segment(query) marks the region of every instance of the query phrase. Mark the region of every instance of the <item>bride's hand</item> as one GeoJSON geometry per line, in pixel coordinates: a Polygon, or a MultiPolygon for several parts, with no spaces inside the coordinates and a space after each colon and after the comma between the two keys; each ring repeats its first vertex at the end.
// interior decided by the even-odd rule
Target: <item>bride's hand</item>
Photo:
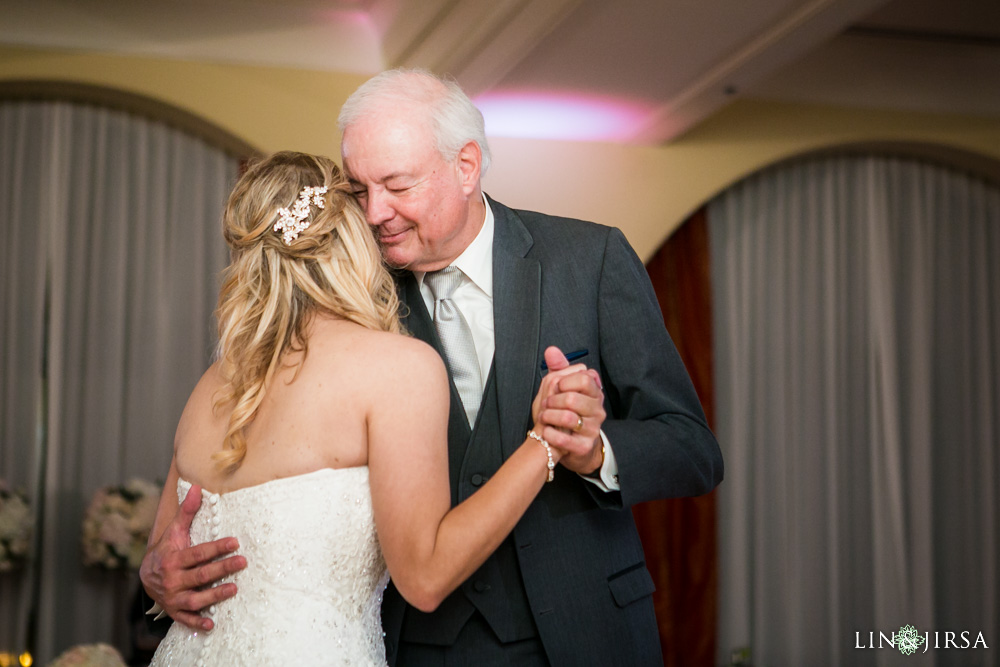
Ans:
{"type": "Polygon", "coordinates": [[[211,619],[202,617],[199,611],[211,605],[236,595],[236,584],[228,583],[213,588],[209,585],[227,575],[246,568],[246,559],[239,555],[216,561],[239,548],[236,538],[226,538],[189,547],[191,523],[201,504],[201,488],[193,485],[184,500],[156,543],[148,549],[140,568],[140,578],[146,591],[170,617],[194,630],[211,630],[213,626],[211,619]]]}

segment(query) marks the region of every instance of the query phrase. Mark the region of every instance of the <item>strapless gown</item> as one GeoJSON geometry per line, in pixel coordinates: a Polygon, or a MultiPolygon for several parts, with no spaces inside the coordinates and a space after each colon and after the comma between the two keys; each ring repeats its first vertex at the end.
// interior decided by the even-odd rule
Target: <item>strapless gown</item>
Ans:
{"type": "MultiPolygon", "coordinates": [[[[239,553],[247,558],[247,568],[223,580],[237,583],[238,595],[202,612],[216,623],[211,632],[194,631],[174,622],[151,662],[152,667],[191,665],[218,667],[261,665],[321,665],[382,666],[386,664],[379,606],[389,576],[378,543],[373,517],[367,466],[342,469],[324,469],[222,494],[203,492],[203,503],[190,528],[193,545],[231,535],[240,539],[239,553]]],[[[185,497],[191,485],[180,479],[177,490],[179,501],[185,497]]]]}

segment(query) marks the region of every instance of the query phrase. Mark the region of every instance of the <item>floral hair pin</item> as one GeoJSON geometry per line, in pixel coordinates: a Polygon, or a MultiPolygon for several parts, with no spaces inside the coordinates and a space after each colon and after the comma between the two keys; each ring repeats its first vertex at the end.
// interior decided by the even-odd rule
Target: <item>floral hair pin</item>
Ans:
{"type": "Polygon", "coordinates": [[[307,220],[311,204],[320,209],[325,209],[325,202],[322,196],[328,191],[326,186],[311,187],[307,186],[303,188],[291,209],[285,208],[278,209],[279,218],[272,228],[276,232],[281,232],[285,244],[289,245],[298,237],[300,233],[308,228],[310,224],[307,220]]]}

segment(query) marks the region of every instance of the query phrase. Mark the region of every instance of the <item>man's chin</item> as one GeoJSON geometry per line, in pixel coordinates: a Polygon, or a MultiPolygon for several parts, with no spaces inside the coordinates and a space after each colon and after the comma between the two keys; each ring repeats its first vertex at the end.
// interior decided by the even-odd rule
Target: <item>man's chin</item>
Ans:
{"type": "Polygon", "coordinates": [[[382,245],[381,248],[383,260],[385,264],[394,269],[407,269],[415,259],[406,255],[408,254],[399,251],[400,249],[395,247],[382,245]]]}
{"type": "Polygon", "coordinates": [[[446,267],[450,262],[446,260],[440,260],[427,257],[421,254],[423,248],[419,246],[415,247],[402,244],[380,244],[380,249],[384,263],[393,269],[400,270],[408,270],[416,272],[425,272],[437,270],[446,267]]]}

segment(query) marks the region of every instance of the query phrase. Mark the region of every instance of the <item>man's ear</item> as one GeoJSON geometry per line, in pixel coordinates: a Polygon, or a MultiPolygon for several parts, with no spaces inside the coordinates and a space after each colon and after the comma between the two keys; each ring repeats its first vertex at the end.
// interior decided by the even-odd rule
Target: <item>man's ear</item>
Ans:
{"type": "Polygon", "coordinates": [[[481,151],[479,145],[474,141],[469,141],[459,152],[457,158],[457,165],[460,174],[463,190],[468,197],[478,188],[481,173],[482,157],[481,151]]]}

